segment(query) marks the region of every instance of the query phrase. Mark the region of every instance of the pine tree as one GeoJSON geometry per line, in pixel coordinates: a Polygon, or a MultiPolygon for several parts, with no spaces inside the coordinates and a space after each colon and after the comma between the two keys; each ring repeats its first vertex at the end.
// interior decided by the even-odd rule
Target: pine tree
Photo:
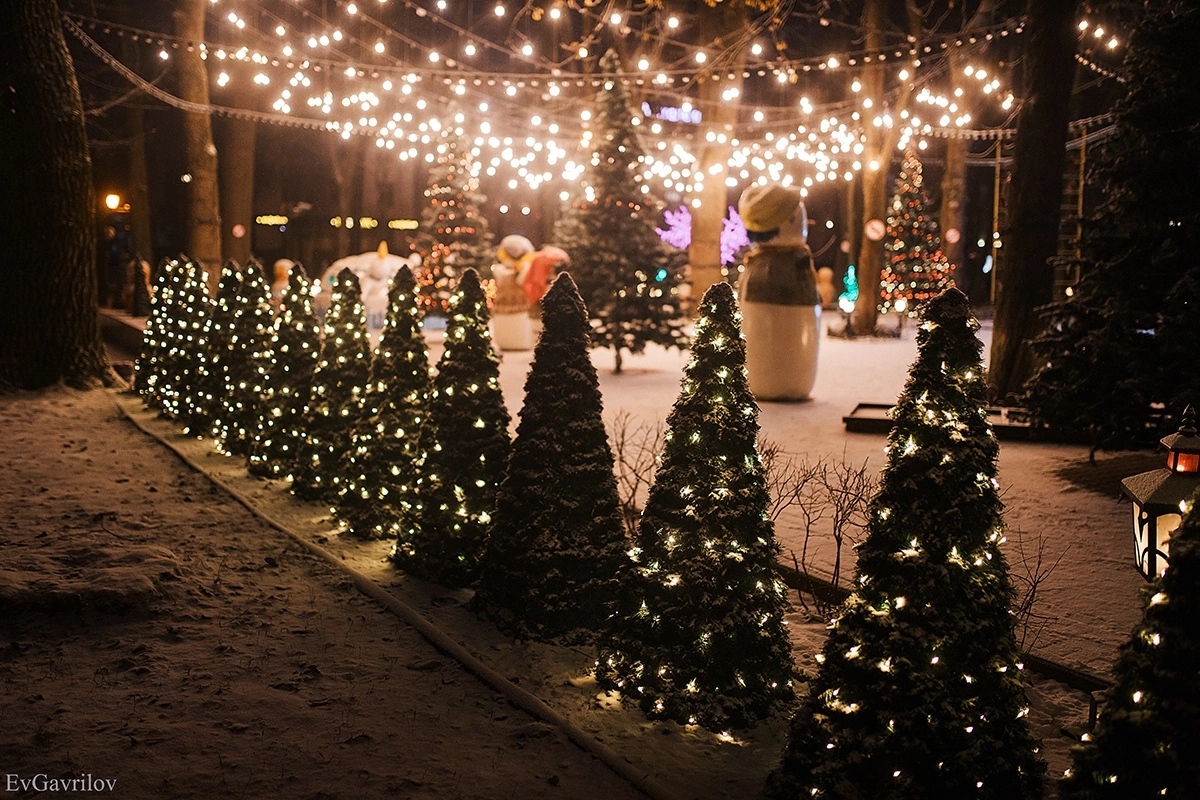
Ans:
{"type": "Polygon", "coordinates": [[[352,434],[361,417],[363,398],[369,379],[370,354],[364,309],[357,277],[347,268],[339,272],[331,297],[331,304],[324,321],[324,337],[320,357],[314,374],[304,422],[305,439],[291,477],[293,494],[304,499],[333,499],[340,487],[342,463],[352,444],[352,434]]]}
{"type": "Polygon", "coordinates": [[[466,270],[451,301],[444,352],[439,361],[426,421],[420,436],[420,476],[412,492],[411,511],[403,520],[394,557],[400,568],[452,587],[468,586],[478,578],[479,563],[510,449],[509,418],[499,384],[498,360],[489,340],[487,301],[477,272],[466,270]]]}
{"type": "Polygon", "coordinates": [[[424,193],[429,202],[422,211],[420,229],[425,241],[422,248],[423,261],[418,276],[423,310],[427,313],[442,315],[447,314],[452,280],[470,267],[486,274],[495,256],[487,220],[483,210],[488,200],[479,190],[480,161],[468,138],[449,130],[444,139],[438,148],[436,160],[429,172],[429,184],[424,193]]]}
{"type": "Polygon", "coordinates": [[[807,696],[793,720],[789,745],[769,788],[774,798],[987,798],[1009,800],[1041,797],[1043,769],[1025,717],[1028,713],[1011,610],[1012,590],[1000,544],[1004,538],[995,476],[998,446],[987,419],[978,325],[962,292],[951,288],[924,305],[916,359],[896,407],[880,489],[870,508],[867,538],[859,548],[855,590],[834,619],[807,696]]]}
{"type": "Polygon", "coordinates": [[[226,384],[220,399],[220,410],[215,429],[219,450],[232,455],[246,455],[259,417],[267,369],[272,358],[271,343],[274,322],[270,300],[270,287],[260,263],[250,260],[242,272],[243,278],[234,300],[232,327],[229,346],[225,353],[227,361],[224,373],[226,384]]]}
{"type": "Polygon", "coordinates": [[[410,267],[402,266],[392,279],[389,294],[389,310],[386,325],[373,359],[365,403],[368,409],[354,433],[352,449],[347,454],[343,471],[345,478],[336,507],[336,516],[347,529],[359,536],[377,538],[396,534],[404,509],[404,498],[416,477],[420,428],[425,419],[431,385],[428,353],[423,334],[416,282],[410,267]]]}
{"type": "Polygon", "coordinates": [[[611,49],[599,62],[605,83],[596,100],[592,157],[585,173],[583,193],[573,199],[555,228],[555,242],[570,254],[572,273],[593,322],[593,346],[613,349],[617,373],[621,371],[623,351],[642,353],[649,342],[672,348],[687,346],[678,289],[686,254],[662,242],[655,230],[659,215],[641,180],[644,154],[633,127],[628,95],[619,75],[619,58],[611,49]]]}
{"type": "Polygon", "coordinates": [[[1200,739],[1195,735],[1200,721],[1200,682],[1196,679],[1200,658],[1200,513],[1196,513],[1197,495],[1187,503],[1183,524],[1170,540],[1170,568],[1146,590],[1143,618],[1121,650],[1114,669],[1116,683],[1102,708],[1094,734],[1074,751],[1074,765],[1060,785],[1059,796],[1065,800],[1137,800],[1153,798],[1200,798],[1200,739]]]}
{"type": "Polygon", "coordinates": [[[135,384],[146,406],[165,413],[175,388],[172,384],[172,374],[180,356],[175,347],[174,325],[185,279],[185,264],[177,259],[165,260],[157,276],[148,319],[144,331],[141,352],[135,363],[135,384]]]}
{"type": "Polygon", "coordinates": [[[248,456],[248,469],[253,474],[269,477],[283,477],[293,470],[305,436],[305,412],[320,355],[321,341],[321,326],[314,316],[311,303],[311,285],[299,263],[292,267],[273,330],[271,345],[272,360],[265,367],[266,374],[260,378],[265,386],[248,456]]]}
{"type": "Polygon", "coordinates": [[[783,617],[789,605],[774,563],[779,552],[768,510],[769,498],[757,445],[758,409],[746,383],[744,341],[739,327],[740,317],[731,285],[719,282],[705,293],[682,389],[668,417],[664,451],[637,531],[631,571],[616,614],[600,638],[597,677],[602,687],[616,689],[650,715],[717,729],[747,726],[783,708],[792,701],[790,644],[783,617]]]}
{"type": "Polygon", "coordinates": [[[1161,315],[1161,322],[1157,333],[1159,358],[1176,370],[1166,373],[1162,395],[1165,408],[1175,411],[1200,403],[1200,370],[1195,369],[1197,333],[1200,329],[1200,262],[1194,262],[1165,297],[1161,315]]]}
{"type": "Polygon", "coordinates": [[[1153,406],[1172,399],[1176,376],[1195,372],[1194,348],[1179,362],[1177,350],[1165,352],[1158,332],[1163,324],[1164,299],[1195,264],[1200,247],[1200,181],[1180,178],[1181,165],[1200,164],[1200,65],[1190,52],[1200,35],[1200,7],[1183,0],[1152,0],[1132,30],[1124,66],[1126,94],[1113,109],[1115,131],[1098,146],[1089,180],[1102,200],[1083,226],[1081,277],[1071,296],[1048,307],[1045,332],[1034,340],[1035,362],[1041,365],[1030,380],[1024,400],[1036,423],[1058,436],[1089,439],[1094,448],[1130,446],[1151,441],[1177,428],[1179,419],[1159,414],[1153,406]]]}
{"type": "Polygon", "coordinates": [[[205,344],[203,352],[193,422],[197,426],[186,431],[195,435],[216,434],[224,425],[223,417],[224,411],[223,403],[231,358],[229,352],[232,345],[237,298],[242,282],[242,273],[236,262],[227,261],[222,270],[207,325],[204,332],[205,344]]]}
{"type": "Polygon", "coordinates": [[[937,220],[931,215],[929,198],[923,184],[922,165],[911,148],[905,153],[887,220],[884,267],[881,275],[879,308],[880,312],[899,311],[915,317],[919,306],[953,284],[950,275],[951,267],[942,250],[937,220]]]}
{"type": "Polygon", "coordinates": [[[628,560],[614,472],[614,461],[602,418],[602,401],[596,373],[589,356],[589,325],[586,310],[570,275],[561,272],[542,300],[544,327],[525,383],[525,400],[487,543],[476,601],[518,636],[545,641],[589,643],[615,608],[619,581],[628,560]]]}
{"type": "Polygon", "coordinates": [[[180,381],[180,395],[176,418],[185,432],[207,429],[208,414],[203,395],[206,372],[207,334],[214,305],[208,286],[207,273],[202,265],[190,259],[185,265],[185,278],[180,300],[179,311],[181,323],[185,326],[181,331],[185,355],[180,381]]]}

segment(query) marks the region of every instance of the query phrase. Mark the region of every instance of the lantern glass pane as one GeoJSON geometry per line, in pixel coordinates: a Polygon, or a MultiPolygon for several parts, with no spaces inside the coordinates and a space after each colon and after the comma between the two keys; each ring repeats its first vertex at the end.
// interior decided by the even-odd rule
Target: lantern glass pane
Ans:
{"type": "Polygon", "coordinates": [[[1168,467],[1173,471],[1177,473],[1195,473],[1200,472],[1200,454],[1194,453],[1181,453],[1173,451],[1168,451],[1168,467]]]}

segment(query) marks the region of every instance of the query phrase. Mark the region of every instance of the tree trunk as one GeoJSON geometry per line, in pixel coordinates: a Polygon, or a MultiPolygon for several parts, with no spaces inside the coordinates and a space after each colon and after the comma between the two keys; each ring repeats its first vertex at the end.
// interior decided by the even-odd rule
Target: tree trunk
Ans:
{"type": "MultiPolygon", "coordinates": [[[[184,112],[184,151],[187,173],[191,176],[188,184],[190,221],[188,241],[189,256],[207,267],[211,281],[219,275],[221,263],[221,224],[219,207],[217,151],[212,138],[211,115],[206,112],[184,112]]],[[[177,53],[180,97],[188,102],[208,106],[209,98],[206,68],[198,46],[204,41],[205,10],[211,4],[206,0],[179,0],[174,15],[175,33],[188,45],[177,53]]]]}
{"type": "Polygon", "coordinates": [[[60,10],[54,0],[0,0],[0,101],[0,215],[10,232],[0,271],[0,386],[35,390],[61,381],[83,389],[108,380],[109,373],[97,321],[97,290],[95,257],[96,223],[90,161],[82,105],[73,65],[62,34],[60,10]]]}
{"type": "Polygon", "coordinates": [[[1006,402],[1020,394],[1033,369],[1032,354],[1028,343],[1040,330],[1037,308],[1053,300],[1054,269],[1046,262],[1056,255],[1070,96],[1073,80],[1076,39],[1075,16],[1078,0],[1030,0],[1028,14],[1025,97],[1019,114],[1014,149],[1009,209],[1011,232],[1003,238],[1007,256],[1003,271],[997,271],[997,303],[988,376],[989,394],[994,401],[1006,402]]]}
{"type": "MultiPolygon", "coordinates": [[[[252,249],[253,213],[257,124],[250,120],[229,118],[217,121],[216,129],[221,143],[219,165],[220,215],[223,228],[221,240],[223,258],[244,264],[251,258],[252,249]],[[242,236],[238,237],[234,232],[240,224],[242,236]]],[[[249,98],[238,98],[237,104],[249,103],[249,98]]]]}
{"type": "MultiPolygon", "coordinates": [[[[129,213],[132,237],[132,252],[136,258],[145,260],[152,265],[156,263],[152,235],[148,169],[146,154],[145,125],[145,114],[141,103],[145,97],[140,93],[132,97],[124,106],[124,117],[127,141],[126,156],[129,164],[127,173],[129,213]]],[[[139,48],[124,36],[121,40],[122,57],[126,64],[137,65],[139,48]]],[[[133,16],[128,2],[123,2],[119,7],[119,20],[133,26],[137,21],[133,16]]]]}

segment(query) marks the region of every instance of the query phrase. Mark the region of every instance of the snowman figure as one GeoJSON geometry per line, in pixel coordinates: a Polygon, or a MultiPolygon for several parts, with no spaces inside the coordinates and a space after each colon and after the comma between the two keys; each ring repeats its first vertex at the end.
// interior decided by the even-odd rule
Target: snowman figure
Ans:
{"type": "Polygon", "coordinates": [[[810,398],[815,381],[818,357],[821,304],[811,252],[806,242],[807,224],[806,212],[798,190],[776,184],[756,184],[744,191],[737,206],[752,246],[745,259],[738,290],[746,348],[746,365],[750,389],[759,400],[804,400],[810,398]]]}

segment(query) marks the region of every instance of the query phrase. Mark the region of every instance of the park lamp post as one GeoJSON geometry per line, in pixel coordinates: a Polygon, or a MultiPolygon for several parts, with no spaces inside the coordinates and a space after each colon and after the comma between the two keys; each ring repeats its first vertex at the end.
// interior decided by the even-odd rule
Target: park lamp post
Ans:
{"type": "Polygon", "coordinates": [[[1184,411],[1182,424],[1178,431],[1161,439],[1160,443],[1167,449],[1167,467],[1131,476],[1122,481],[1123,492],[1133,502],[1133,515],[1135,558],[1136,565],[1146,579],[1151,580],[1159,576],[1168,568],[1169,537],[1182,523],[1181,504],[1195,493],[1200,485],[1200,440],[1195,423],[1195,413],[1189,405],[1184,411]]]}

